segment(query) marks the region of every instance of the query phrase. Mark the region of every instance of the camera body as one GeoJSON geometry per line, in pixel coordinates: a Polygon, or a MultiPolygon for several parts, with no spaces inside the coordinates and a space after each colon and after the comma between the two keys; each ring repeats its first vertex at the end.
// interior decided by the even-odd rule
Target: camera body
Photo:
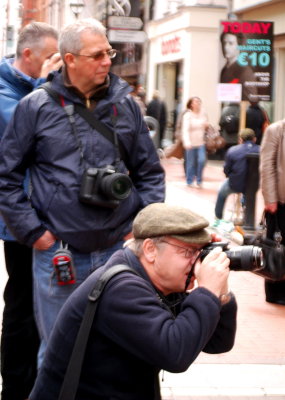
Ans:
{"type": "Polygon", "coordinates": [[[74,284],[76,282],[75,275],[75,270],[73,262],[72,254],[71,253],[68,249],[64,248],[59,248],[55,253],[53,257],[52,261],[57,279],[57,283],[61,286],[70,284],[74,284]]]}
{"type": "Polygon", "coordinates": [[[200,255],[200,259],[203,260],[210,251],[217,247],[222,247],[223,251],[227,254],[227,256],[230,260],[230,270],[239,271],[246,271],[257,272],[263,268],[263,253],[261,248],[257,246],[250,245],[240,246],[236,246],[229,248],[228,242],[213,242],[203,247],[200,255]]]}
{"type": "Polygon", "coordinates": [[[80,189],[79,198],[81,202],[92,205],[111,208],[115,208],[119,205],[121,201],[125,199],[131,194],[132,182],[128,175],[116,172],[115,166],[110,165],[103,168],[88,168],[84,173],[80,189]]]}

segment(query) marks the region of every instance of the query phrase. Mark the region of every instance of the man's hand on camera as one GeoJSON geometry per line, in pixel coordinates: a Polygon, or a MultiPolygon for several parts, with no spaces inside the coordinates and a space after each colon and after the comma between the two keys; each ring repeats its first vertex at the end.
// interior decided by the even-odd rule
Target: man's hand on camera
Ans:
{"type": "Polygon", "coordinates": [[[33,248],[37,249],[38,250],[46,250],[53,246],[56,240],[55,236],[49,231],[48,230],[33,244],[33,248]]]}
{"type": "Polygon", "coordinates": [[[202,263],[198,262],[195,266],[195,276],[197,280],[198,286],[204,287],[213,293],[218,297],[222,294],[227,293],[228,289],[227,282],[230,270],[229,269],[230,261],[225,252],[223,252],[221,248],[217,247],[208,254],[205,258],[202,263]]]}
{"type": "Polygon", "coordinates": [[[45,60],[42,66],[41,71],[40,77],[42,78],[46,78],[51,71],[57,70],[63,65],[62,60],[59,53],[54,53],[49,59],[45,60]]]}

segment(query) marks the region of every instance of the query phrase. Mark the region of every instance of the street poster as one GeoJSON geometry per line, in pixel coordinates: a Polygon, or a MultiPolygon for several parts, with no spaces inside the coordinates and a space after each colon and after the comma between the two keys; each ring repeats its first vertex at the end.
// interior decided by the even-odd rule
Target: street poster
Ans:
{"type": "MultiPolygon", "coordinates": [[[[273,59],[273,22],[265,21],[236,21],[231,20],[227,21],[221,21],[220,30],[220,56],[219,83],[225,85],[240,84],[241,92],[241,100],[246,100],[251,102],[268,101],[272,101],[272,81],[273,59]]],[[[236,91],[233,91],[233,97],[231,101],[237,101],[236,91]]],[[[218,90],[218,93],[226,93],[224,85],[222,90],[218,90]]],[[[220,101],[229,101],[222,98],[219,98],[220,101]]],[[[230,94],[230,87],[226,94],[230,94]]]]}

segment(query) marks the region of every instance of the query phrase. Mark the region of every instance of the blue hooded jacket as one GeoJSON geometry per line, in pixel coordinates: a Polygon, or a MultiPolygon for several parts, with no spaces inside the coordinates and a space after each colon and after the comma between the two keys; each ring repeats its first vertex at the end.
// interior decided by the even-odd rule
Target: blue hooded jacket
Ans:
{"type": "MultiPolygon", "coordinates": [[[[95,117],[111,129],[115,129],[112,122],[113,105],[116,104],[118,116],[115,128],[119,142],[124,151],[124,161],[120,161],[117,171],[128,174],[133,183],[131,195],[115,209],[98,206],[87,205],[79,201],[79,192],[84,172],[89,167],[104,168],[108,165],[113,165],[117,156],[117,151],[114,145],[97,130],[90,127],[89,123],[78,114],[74,114],[76,131],[75,135],[65,110],[51,98],[45,90],[41,89],[35,91],[21,100],[7,129],[0,146],[0,209],[10,230],[20,242],[30,246],[48,229],[57,237],[81,252],[88,252],[110,247],[131,231],[132,220],[140,209],[153,202],[163,202],[165,197],[164,172],[138,106],[129,94],[131,90],[127,82],[110,73],[110,84],[104,98],[98,101],[93,112],[95,117]],[[31,174],[32,192],[29,199],[23,190],[22,183],[27,167],[31,174]],[[82,148],[84,160],[81,159],[79,146],[82,148]]],[[[83,102],[74,91],[64,86],[62,73],[55,71],[51,84],[53,89],[63,97],[65,105],[83,102]]]]}
{"type": "MultiPolygon", "coordinates": [[[[1,103],[0,112],[0,139],[3,135],[6,127],[11,118],[18,103],[22,98],[34,90],[38,86],[42,84],[45,80],[44,78],[37,79],[37,80],[21,73],[12,67],[15,58],[7,56],[2,59],[0,63],[0,105],[1,103]]],[[[2,218],[0,218],[0,238],[4,240],[15,240],[8,229],[2,218]]],[[[28,176],[25,181],[25,187],[28,188],[28,176]]]]}

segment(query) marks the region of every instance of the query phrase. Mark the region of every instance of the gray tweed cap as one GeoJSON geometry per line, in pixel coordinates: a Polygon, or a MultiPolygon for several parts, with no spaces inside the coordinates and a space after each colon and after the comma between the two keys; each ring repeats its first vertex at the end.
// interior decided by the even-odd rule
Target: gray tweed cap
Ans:
{"type": "Polygon", "coordinates": [[[160,236],[171,236],[184,242],[196,244],[205,244],[210,242],[211,236],[209,232],[205,229],[209,224],[205,218],[193,212],[186,208],[178,206],[174,206],[164,203],[153,203],[141,210],[137,215],[133,222],[133,234],[135,239],[143,239],[160,236]]]}

